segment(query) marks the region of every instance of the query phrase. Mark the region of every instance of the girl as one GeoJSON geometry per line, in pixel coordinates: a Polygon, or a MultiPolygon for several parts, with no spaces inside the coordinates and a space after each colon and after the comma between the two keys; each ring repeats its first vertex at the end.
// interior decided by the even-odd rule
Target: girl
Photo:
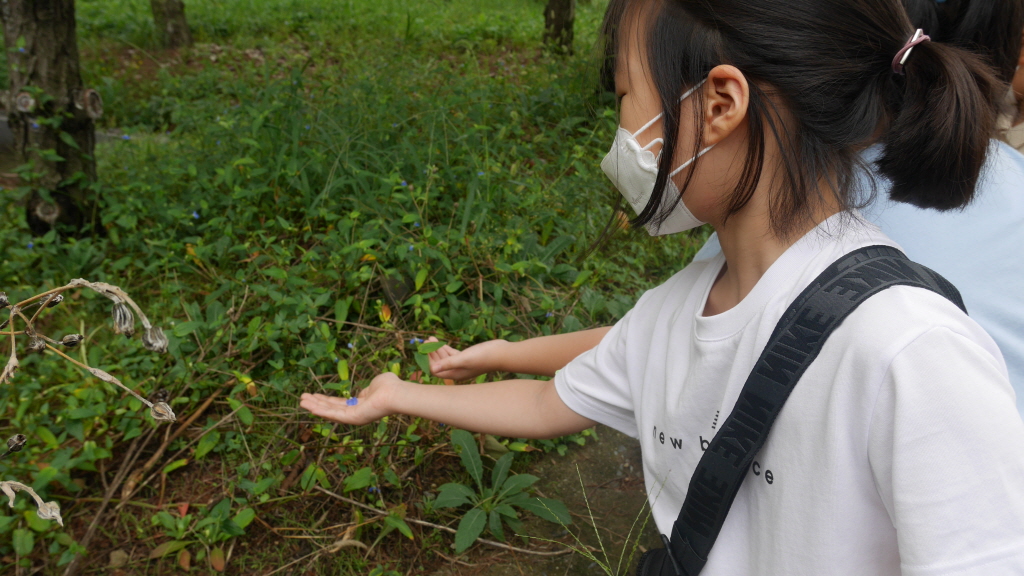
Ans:
{"type": "MultiPolygon", "coordinates": [[[[940,209],[960,208],[971,199],[993,127],[998,82],[977,57],[921,38],[897,0],[654,0],[614,3],[609,12],[616,88],[621,100],[620,130],[603,168],[640,214],[636,222],[659,234],[710,222],[721,240],[722,254],[689,266],[646,295],[598,343],[547,381],[509,381],[461,387],[422,386],[382,373],[354,401],[304,393],[302,407],[338,422],[363,425],[395,412],[425,417],[476,431],[515,437],[550,438],[603,423],[641,439],[647,488],[656,524],[666,534],[677,514],[704,442],[714,436],[718,417],[731,411],[741,386],[783,312],[806,285],[838,257],[863,246],[894,243],[851,210],[859,152],[879,136],[884,146],[878,163],[897,200],[940,209]]],[[[1015,412],[1003,357],[983,330],[946,299],[922,289],[896,286],[867,300],[833,333],[788,400],[738,494],[702,574],[709,575],[776,574],[1018,574],[1024,572],[1024,425],[1015,412]]],[[[571,348],[596,335],[584,333],[559,340],[571,348]]]]}

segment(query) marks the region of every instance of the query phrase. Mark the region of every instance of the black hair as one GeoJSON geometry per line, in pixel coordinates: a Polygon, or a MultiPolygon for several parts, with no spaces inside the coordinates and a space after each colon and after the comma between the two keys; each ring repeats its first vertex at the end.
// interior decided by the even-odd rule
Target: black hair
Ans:
{"type": "Polygon", "coordinates": [[[949,44],[970,50],[984,57],[996,70],[1001,80],[1008,83],[1012,81],[1021,50],[1021,40],[1024,33],[1024,0],[946,0],[940,3],[933,0],[903,0],[909,18],[917,27],[925,30],[932,40],[949,44]]]}
{"type": "MultiPolygon", "coordinates": [[[[664,114],[664,141],[654,194],[633,225],[662,222],[672,205],[660,210],[677,145],[680,120],[679,98],[687,88],[697,85],[716,65],[732,64],[746,76],[750,91],[748,108],[749,142],[740,181],[727,202],[727,217],[739,212],[750,200],[765,169],[766,137],[772,136],[781,154],[780,176],[773,184],[769,200],[771,229],[782,238],[812,219],[816,207],[825,204],[822,182],[834,192],[842,210],[857,206],[854,184],[863,162],[859,153],[877,139],[883,146],[875,165],[891,182],[891,199],[941,210],[961,208],[971,201],[997,116],[996,100],[1005,88],[981,58],[961,49],[935,42],[917,44],[900,75],[892,70],[892,59],[914,34],[915,28],[899,0],[611,0],[603,28],[606,58],[603,68],[605,87],[612,84],[621,27],[631,20],[646,31],[647,67],[659,94],[664,114]]],[[[697,129],[693,156],[703,147],[703,91],[696,91],[693,122],[697,129]]],[[[679,189],[685,194],[695,169],[679,189]]]]}

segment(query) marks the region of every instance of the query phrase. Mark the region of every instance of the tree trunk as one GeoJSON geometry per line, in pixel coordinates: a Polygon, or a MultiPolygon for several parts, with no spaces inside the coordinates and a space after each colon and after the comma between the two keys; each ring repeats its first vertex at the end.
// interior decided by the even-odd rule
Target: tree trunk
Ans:
{"type": "Polygon", "coordinates": [[[545,10],[545,30],[543,39],[545,44],[565,53],[571,54],[573,50],[573,33],[575,14],[575,0],[548,0],[545,10]]]}
{"type": "Polygon", "coordinates": [[[183,0],[150,0],[157,34],[163,46],[167,48],[178,48],[192,45],[193,41],[185,14],[185,8],[183,0]]]}
{"type": "Polygon", "coordinates": [[[87,222],[97,221],[94,202],[88,190],[96,175],[94,152],[94,119],[102,115],[102,103],[97,92],[82,87],[77,46],[74,0],[3,0],[0,10],[8,58],[9,90],[3,98],[16,152],[29,170],[21,173],[24,183],[33,190],[27,204],[27,219],[32,232],[40,235],[57,226],[70,228],[73,233],[79,233],[87,222]]]}

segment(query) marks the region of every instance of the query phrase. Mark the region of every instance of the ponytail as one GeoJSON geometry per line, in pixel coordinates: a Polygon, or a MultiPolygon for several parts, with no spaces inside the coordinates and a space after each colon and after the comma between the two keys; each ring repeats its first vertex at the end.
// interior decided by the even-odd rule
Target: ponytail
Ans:
{"type": "Polygon", "coordinates": [[[992,70],[979,57],[960,49],[935,42],[924,42],[914,47],[903,75],[885,71],[883,81],[889,122],[880,140],[885,149],[876,164],[880,173],[891,181],[890,199],[924,208],[943,210],[962,208],[972,200],[995,126],[998,98],[1004,89],[992,70]]]}

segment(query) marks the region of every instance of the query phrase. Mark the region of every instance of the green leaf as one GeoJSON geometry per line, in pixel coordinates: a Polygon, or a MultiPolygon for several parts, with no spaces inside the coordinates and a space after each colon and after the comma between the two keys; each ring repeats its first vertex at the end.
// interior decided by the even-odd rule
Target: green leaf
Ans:
{"type": "Polygon", "coordinates": [[[165,542],[152,550],[149,556],[150,559],[157,559],[180,550],[188,546],[189,542],[185,541],[171,540],[172,541],[165,542]]]}
{"type": "Polygon", "coordinates": [[[347,359],[340,359],[337,365],[337,369],[340,380],[344,381],[348,381],[350,379],[350,375],[348,363],[347,359]]]}
{"type": "Polygon", "coordinates": [[[530,448],[529,444],[522,442],[510,442],[507,447],[512,451],[517,452],[526,452],[530,448]]]}
{"type": "Polygon", "coordinates": [[[432,342],[430,343],[425,343],[417,345],[417,351],[421,354],[427,354],[435,352],[447,344],[443,342],[432,342]]]}
{"type": "Polygon", "coordinates": [[[414,538],[413,534],[410,528],[404,520],[398,516],[392,514],[385,517],[385,523],[390,526],[396,529],[401,533],[410,539],[414,538]]]}
{"type": "Polygon", "coordinates": [[[370,486],[374,480],[372,471],[370,467],[364,467],[347,477],[344,482],[344,492],[349,492],[370,486]]]}
{"type": "Polygon", "coordinates": [[[528,474],[520,474],[509,477],[502,486],[498,497],[507,497],[520,492],[538,481],[538,477],[528,474]]]}
{"type": "Polygon", "coordinates": [[[219,443],[220,437],[220,433],[215,430],[210,432],[201,438],[196,448],[195,455],[194,454],[196,460],[202,459],[207,454],[219,443]]]}
{"type": "Polygon", "coordinates": [[[495,464],[492,471],[492,486],[495,491],[506,481],[514,456],[514,452],[508,452],[501,457],[495,464]]]}
{"type": "Polygon", "coordinates": [[[584,270],[579,273],[574,281],[572,285],[575,289],[581,286],[589,279],[592,274],[592,270],[584,270]]]}
{"type": "Polygon", "coordinates": [[[13,531],[12,540],[13,546],[16,553],[21,556],[25,556],[31,553],[34,546],[34,536],[32,532],[25,529],[20,528],[13,531]]]}
{"type": "Polygon", "coordinates": [[[482,482],[483,466],[478,450],[478,446],[474,437],[468,432],[464,430],[454,430],[451,435],[452,444],[457,447],[464,467],[477,484],[478,489],[483,490],[482,482]]]}
{"type": "Polygon", "coordinates": [[[57,439],[51,431],[46,426],[41,426],[36,429],[35,434],[38,438],[44,441],[49,447],[54,448],[58,447],[59,443],[57,439]]]}
{"type": "Polygon", "coordinates": [[[50,528],[50,521],[39,518],[36,509],[24,511],[24,516],[29,528],[36,532],[47,532],[50,528]]]}
{"type": "Polygon", "coordinates": [[[204,325],[206,323],[199,321],[191,321],[185,322],[176,325],[173,330],[174,335],[180,338],[188,336],[204,325]]]}
{"type": "Polygon", "coordinates": [[[498,504],[493,510],[506,517],[511,518],[518,518],[518,514],[516,512],[513,507],[507,504],[498,504]]]}
{"type": "Polygon", "coordinates": [[[429,359],[426,355],[415,353],[414,356],[414,360],[425,375],[431,374],[429,363],[429,359]]]}
{"type": "Polygon", "coordinates": [[[169,464],[163,468],[162,473],[167,474],[188,464],[188,459],[179,459],[169,464]]]}
{"type": "Polygon", "coordinates": [[[415,280],[415,290],[420,290],[427,278],[428,274],[428,270],[425,268],[421,268],[417,273],[415,280]]]}
{"type": "Polygon", "coordinates": [[[564,525],[572,523],[571,517],[564,503],[558,500],[543,498],[527,498],[515,503],[519,507],[532,513],[543,519],[564,525]]]}
{"type": "Polygon", "coordinates": [[[248,426],[252,425],[254,418],[251,410],[238,400],[232,398],[228,398],[228,402],[232,410],[237,411],[235,414],[244,425],[248,426]]]}
{"type": "Polygon", "coordinates": [[[218,546],[210,551],[210,562],[215,571],[222,572],[225,570],[225,555],[222,547],[218,546]]]}
{"type": "Polygon", "coordinates": [[[489,515],[489,529],[492,535],[494,535],[499,541],[504,542],[505,540],[503,532],[501,514],[496,510],[492,510],[489,515]]]}
{"type": "Polygon", "coordinates": [[[481,534],[487,522],[487,516],[485,512],[478,508],[473,508],[462,518],[459,524],[455,538],[456,549],[456,553],[460,554],[470,547],[481,534]]]}
{"type": "Polygon", "coordinates": [[[458,507],[473,501],[475,494],[472,489],[462,484],[456,483],[446,483],[440,487],[438,495],[434,502],[434,508],[451,508],[458,507]]]}
{"type": "Polygon", "coordinates": [[[245,508],[236,514],[233,519],[234,523],[243,529],[249,525],[254,519],[256,515],[255,510],[251,508],[245,508]]]}

